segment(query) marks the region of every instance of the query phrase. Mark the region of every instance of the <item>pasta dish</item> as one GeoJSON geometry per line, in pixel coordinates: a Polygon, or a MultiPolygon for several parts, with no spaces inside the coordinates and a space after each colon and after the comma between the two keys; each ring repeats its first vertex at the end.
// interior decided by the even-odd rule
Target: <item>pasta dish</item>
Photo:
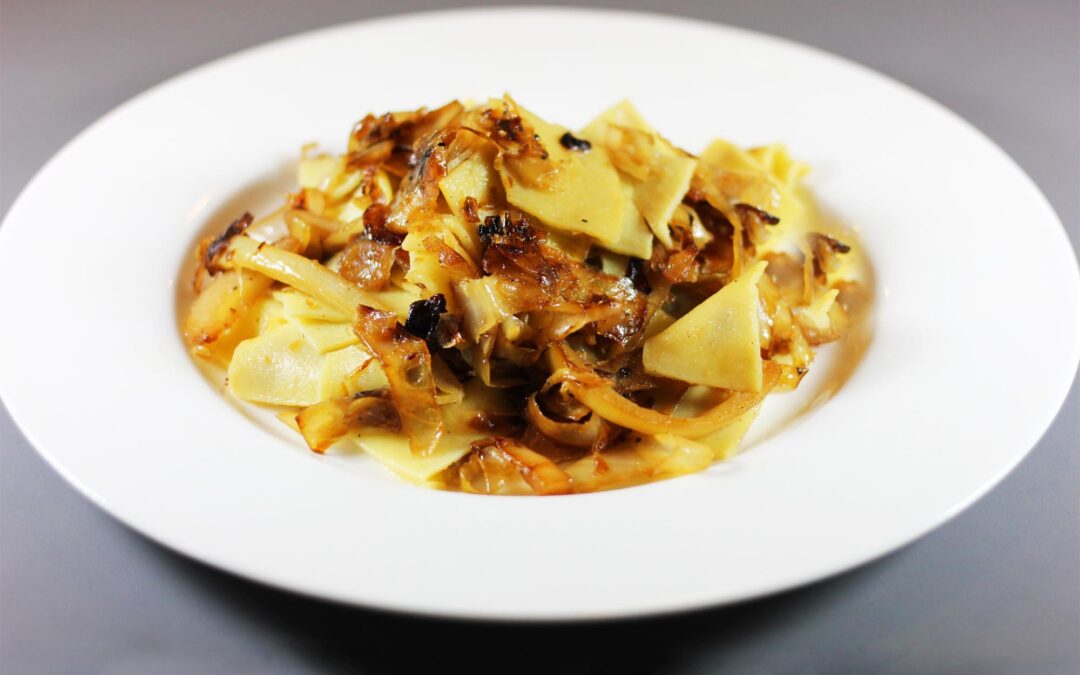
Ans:
{"type": "Polygon", "coordinates": [[[352,128],[344,154],[323,154],[306,147],[299,162],[298,185],[278,210],[259,219],[245,212],[218,235],[198,244],[193,300],[181,324],[191,354],[227,370],[227,392],[245,401],[278,407],[278,415],[315,453],[365,451],[407,480],[431,487],[486,494],[568,494],[621,487],[696,472],[733,455],[767,395],[797,388],[812,365],[816,347],[843,337],[868,299],[861,252],[853,237],[824,226],[801,180],[808,169],[778,145],[745,149],[719,139],[694,156],[668,141],[628,103],[617,104],[577,132],[546,122],[507,96],[483,103],[366,116],[352,128]]]}

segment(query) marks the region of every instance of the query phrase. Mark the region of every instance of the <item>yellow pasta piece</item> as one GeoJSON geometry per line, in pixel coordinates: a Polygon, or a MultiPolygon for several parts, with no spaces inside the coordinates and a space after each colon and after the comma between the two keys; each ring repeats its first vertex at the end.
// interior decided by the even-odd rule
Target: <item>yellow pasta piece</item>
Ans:
{"type": "MultiPolygon", "coordinates": [[[[405,281],[416,286],[421,295],[428,297],[437,293],[443,294],[446,299],[448,311],[457,311],[457,303],[453,291],[453,282],[446,268],[440,260],[438,252],[429,251],[424,241],[433,236],[456,253],[472,266],[476,266],[474,257],[460,239],[467,237],[467,227],[455,216],[447,215],[426,222],[413,224],[402,243],[402,248],[410,254],[410,266],[404,277],[405,281]]],[[[477,238],[475,246],[478,253],[479,242],[477,238]]],[[[469,240],[469,246],[474,245],[473,241],[469,240]]]]}
{"type": "Polygon", "coordinates": [[[652,231],[665,247],[671,247],[673,243],[668,225],[688,189],[697,164],[696,160],[678,151],[668,142],[657,134],[654,129],[628,101],[622,101],[600,115],[580,132],[583,137],[614,152],[624,140],[622,129],[628,129],[646,134],[650,142],[651,156],[640,158],[644,174],[626,178],[633,183],[632,199],[635,206],[652,231]]]}
{"type": "Polygon", "coordinates": [[[319,353],[323,354],[343,348],[350,345],[359,343],[359,339],[356,335],[352,325],[348,323],[336,323],[307,319],[294,319],[294,323],[300,328],[308,342],[312,344],[319,353]]]}
{"type": "Polygon", "coordinates": [[[658,309],[650,319],[645,328],[644,333],[646,340],[660,333],[671,325],[676,321],[675,317],[662,309],[658,309]]]}
{"type": "MultiPolygon", "coordinates": [[[[371,203],[370,199],[365,197],[355,199],[351,199],[344,203],[338,211],[336,215],[337,219],[344,223],[351,223],[361,218],[365,210],[371,203]]],[[[357,232],[362,231],[362,227],[357,226],[357,232]]]]}
{"type": "Polygon", "coordinates": [[[342,163],[338,157],[324,154],[313,157],[307,157],[300,160],[298,171],[298,181],[301,188],[324,189],[329,185],[331,179],[341,171],[342,163]]]}
{"type": "MultiPolygon", "coordinates": [[[[646,260],[651,259],[653,246],[653,233],[648,227],[644,218],[633,202],[634,188],[630,183],[624,181],[621,186],[626,202],[623,224],[620,235],[617,240],[602,245],[610,251],[646,260]]],[[[617,275],[622,277],[625,272],[625,266],[617,275]]]]}
{"type": "Polygon", "coordinates": [[[452,215],[444,215],[441,220],[443,229],[451,236],[443,239],[447,244],[475,266],[479,265],[481,253],[481,247],[477,227],[466,222],[463,218],[452,215]]]}
{"type": "Polygon", "coordinates": [[[764,170],[780,184],[789,190],[793,190],[809,171],[809,166],[792,158],[785,145],[781,144],[772,144],[749,149],[748,153],[757,160],[764,170]]]}
{"type": "Polygon", "coordinates": [[[439,181],[439,187],[452,213],[459,218],[465,219],[463,208],[466,198],[471,197],[476,200],[478,209],[488,212],[494,200],[493,193],[500,187],[500,178],[493,165],[496,149],[493,144],[485,144],[466,158],[439,181]]]}
{"type": "Polygon", "coordinates": [[[587,257],[594,240],[586,236],[553,230],[549,230],[546,234],[546,239],[547,243],[564,253],[571,258],[580,262],[584,261],[587,257]]]}
{"type": "MultiPolygon", "coordinates": [[[[745,412],[733,421],[715,432],[695,440],[711,448],[715,460],[727,459],[737,454],[740,443],[760,411],[760,404],[745,412]]],[[[695,385],[687,390],[673,410],[673,415],[677,417],[693,417],[698,415],[721,402],[724,392],[710,387],[695,385]]]]}
{"type": "Polygon", "coordinates": [[[624,276],[630,259],[624,255],[606,250],[602,250],[599,256],[602,271],[607,274],[618,277],[624,276]]]}
{"type": "Polygon", "coordinates": [[[429,237],[435,237],[444,242],[446,238],[418,228],[407,235],[402,243],[402,248],[409,253],[410,259],[409,269],[405,276],[405,280],[419,287],[425,296],[430,296],[436,294],[443,294],[446,299],[448,310],[453,312],[456,308],[456,304],[451,280],[446,270],[441,264],[437,253],[429,251],[424,245],[424,240],[429,237]]]}
{"type": "Polygon", "coordinates": [[[765,263],[758,263],[734,281],[725,286],[663,331],[645,342],[642,356],[645,369],[648,373],[692,383],[742,391],[758,392],[762,385],[762,361],[760,353],[759,304],[757,280],[765,269],[765,263]]]}
{"type": "Polygon", "coordinates": [[[764,174],[764,169],[759,159],[755,157],[743,148],[723,139],[715,139],[701,154],[699,158],[703,165],[721,168],[731,171],[753,174],[764,174]]]}
{"type": "Polygon", "coordinates": [[[349,437],[352,442],[381,462],[400,476],[414,483],[424,483],[465,455],[469,451],[471,442],[484,436],[478,434],[469,435],[453,434],[444,434],[433,452],[424,456],[419,456],[411,452],[408,439],[397,432],[371,429],[349,437]]]}
{"type": "Polygon", "coordinates": [[[668,226],[676,209],[681,202],[688,189],[697,164],[697,160],[684,156],[659,154],[655,159],[647,179],[637,184],[634,189],[633,200],[652,231],[665,246],[672,246],[672,241],[670,231],[668,226]]]}
{"type": "Polygon", "coordinates": [[[388,384],[377,361],[359,345],[350,345],[325,355],[319,381],[319,399],[324,400],[332,398],[385,388],[388,384]]]}
{"type": "Polygon", "coordinates": [[[284,315],[291,319],[307,319],[334,322],[346,322],[350,320],[350,316],[334,307],[321,302],[307,295],[291,289],[284,289],[271,292],[271,297],[282,305],[284,315]]]}
{"type": "Polygon", "coordinates": [[[714,453],[711,447],[703,442],[669,434],[657,434],[646,445],[644,451],[649,452],[654,448],[667,455],[657,466],[656,470],[657,474],[674,476],[694,473],[704,470],[713,461],[714,453]]]}
{"type": "Polygon", "coordinates": [[[559,139],[567,130],[563,127],[549,124],[522,109],[522,116],[538,135],[552,162],[560,167],[550,186],[530,186],[515,177],[513,171],[505,169],[500,173],[508,202],[537,217],[550,227],[573,233],[586,234],[606,244],[617,240],[620,236],[626,202],[621,189],[618,175],[603,148],[595,148],[588,152],[569,151],[561,145],[559,139]]]}
{"type": "Polygon", "coordinates": [[[707,436],[697,439],[700,442],[710,447],[716,460],[723,460],[728,459],[738,454],[742,440],[757,417],[760,411],[760,405],[749,410],[725,427],[707,436]]]}
{"type": "Polygon", "coordinates": [[[238,397],[246,400],[278,405],[306,406],[319,402],[319,381],[323,365],[323,357],[306,339],[299,327],[290,323],[278,327],[256,337],[243,341],[236,347],[228,369],[228,388],[238,397]]]}
{"type": "Polygon", "coordinates": [[[254,310],[257,315],[257,334],[264,333],[271,329],[287,323],[288,321],[284,306],[281,302],[272,296],[262,299],[254,310]]]}
{"type": "Polygon", "coordinates": [[[783,145],[773,145],[747,150],[719,138],[709,145],[700,157],[702,172],[712,184],[719,185],[727,197],[733,201],[745,203],[764,210],[780,219],[779,223],[768,227],[769,238],[758,250],[759,255],[772,251],[788,251],[798,248],[798,237],[804,232],[807,219],[807,207],[799,196],[799,182],[808,170],[807,165],[792,160],[783,145]]]}
{"type": "Polygon", "coordinates": [[[406,320],[411,304],[416,301],[422,299],[421,294],[416,287],[411,288],[396,286],[392,286],[386,290],[372,293],[373,296],[377,298],[381,306],[395,313],[401,323],[406,320]]]}
{"type": "Polygon", "coordinates": [[[644,118],[636,108],[628,100],[622,100],[602,113],[581,130],[582,138],[596,139],[601,142],[607,142],[608,127],[615,126],[641,130],[647,133],[656,134],[655,130],[644,118]]]}

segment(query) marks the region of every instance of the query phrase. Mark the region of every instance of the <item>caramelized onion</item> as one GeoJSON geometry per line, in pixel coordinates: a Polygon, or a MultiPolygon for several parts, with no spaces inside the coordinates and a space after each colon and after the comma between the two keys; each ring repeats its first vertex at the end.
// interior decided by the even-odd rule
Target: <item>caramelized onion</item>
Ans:
{"type": "Polygon", "coordinates": [[[237,236],[229,244],[230,262],[235,266],[260,272],[270,278],[293,287],[351,316],[359,305],[381,309],[385,306],[377,297],[355,286],[342,277],[317,262],[279,247],[259,242],[245,236],[237,236]]]}
{"type": "Polygon", "coordinates": [[[308,446],[314,451],[321,454],[350,432],[368,427],[388,428],[398,431],[401,427],[400,419],[391,401],[380,392],[362,394],[354,397],[336,397],[304,408],[295,416],[295,421],[308,446]]]}
{"type": "Polygon", "coordinates": [[[358,310],[354,329],[357,335],[378,360],[388,380],[391,394],[401,420],[402,426],[409,439],[411,450],[416,456],[431,455],[445,431],[441,410],[437,402],[435,378],[432,371],[431,357],[425,342],[405,331],[393,314],[361,306],[358,310]]]}
{"type": "MultiPolygon", "coordinates": [[[[254,221],[251,213],[245,212],[241,217],[233,221],[220,236],[201,243],[198,258],[202,267],[211,272],[221,271],[217,259],[226,249],[233,238],[243,234],[254,221]]],[[[199,279],[198,273],[195,280],[199,279]]]]}
{"type": "Polygon", "coordinates": [[[473,476],[468,475],[478,473],[483,482],[483,487],[477,491],[494,492],[492,478],[497,478],[499,473],[505,473],[508,468],[517,472],[537,495],[569,494],[573,492],[573,482],[569,475],[561,469],[550,459],[521,444],[503,437],[494,437],[473,442],[471,454],[459,466],[458,474],[463,486],[473,485],[473,476]]]}
{"type": "Polygon", "coordinates": [[[408,234],[408,223],[422,215],[433,213],[440,196],[439,181],[447,173],[447,147],[456,133],[456,129],[451,128],[435,132],[423,139],[410,158],[410,169],[403,179],[390,208],[390,214],[386,221],[387,228],[400,235],[408,234]]]}
{"type": "Polygon", "coordinates": [[[602,422],[600,417],[595,414],[589,415],[584,422],[561,422],[548,417],[541,408],[534,394],[529,397],[526,406],[525,416],[538,431],[556,442],[575,447],[587,448],[592,447],[599,437],[602,429],[602,422]]]}
{"type": "Polygon", "coordinates": [[[365,237],[355,237],[345,248],[342,254],[339,270],[340,275],[364,289],[372,291],[382,291],[389,285],[390,277],[396,255],[397,247],[365,237]]]}
{"type": "Polygon", "coordinates": [[[727,425],[759,403],[778,382],[781,370],[778,364],[768,361],[764,363],[762,388],[758,393],[734,392],[718,405],[693,418],[676,418],[638,405],[620,395],[608,384],[597,376],[567,371],[557,375],[565,378],[565,385],[573,396],[592,409],[595,414],[612,423],[638,432],[652,435],[669,434],[693,439],[707,435],[727,425]]]}

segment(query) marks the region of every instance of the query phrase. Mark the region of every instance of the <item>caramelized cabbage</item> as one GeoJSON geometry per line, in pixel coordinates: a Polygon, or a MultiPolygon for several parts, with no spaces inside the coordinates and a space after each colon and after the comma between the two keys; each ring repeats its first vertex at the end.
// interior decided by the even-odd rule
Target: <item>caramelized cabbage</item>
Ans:
{"type": "Polygon", "coordinates": [[[824,224],[800,180],[807,170],[778,145],[747,149],[717,140],[697,158],[662,136],[628,101],[615,105],[578,132],[543,120],[506,95],[476,106],[452,102],[438,108],[364,116],[351,131],[343,154],[303,149],[294,193],[261,221],[246,212],[196,248],[195,296],[181,324],[191,354],[227,368],[227,390],[241,400],[283,407],[279,415],[315,453],[362,451],[412,483],[473,493],[554,495],[610,489],[697,472],[734,454],[768,394],[797,387],[812,366],[816,346],[842,338],[865,312],[870,294],[860,274],[866,260],[850,233],[824,224]]]}

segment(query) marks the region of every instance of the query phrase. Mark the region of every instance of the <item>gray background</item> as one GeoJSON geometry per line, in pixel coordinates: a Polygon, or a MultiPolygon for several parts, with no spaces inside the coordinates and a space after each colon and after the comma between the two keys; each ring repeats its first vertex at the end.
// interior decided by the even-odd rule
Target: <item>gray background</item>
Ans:
{"type": "MultiPolygon", "coordinates": [[[[885,559],[826,583],[741,606],[654,620],[584,626],[498,626],[430,621],[338,607],[280,593],[203,567],[147,542],[90,505],[41,461],[3,410],[0,415],[0,673],[239,673],[384,672],[451,665],[561,672],[970,672],[1080,673],[1080,401],[1075,384],[1063,411],[1028,459],[991,494],[940,530],[885,559]]],[[[1020,162],[1051,200],[1075,242],[1080,240],[1080,12],[1078,2],[862,2],[818,0],[794,3],[736,0],[712,4],[685,0],[666,3],[666,11],[774,33],[836,52],[915,86],[973,122],[1020,162]]],[[[329,24],[432,7],[418,2],[115,2],[37,2],[4,2],[0,14],[0,211],[5,211],[34,172],[74,134],[125,99],[178,72],[262,41],[329,24]]]]}

